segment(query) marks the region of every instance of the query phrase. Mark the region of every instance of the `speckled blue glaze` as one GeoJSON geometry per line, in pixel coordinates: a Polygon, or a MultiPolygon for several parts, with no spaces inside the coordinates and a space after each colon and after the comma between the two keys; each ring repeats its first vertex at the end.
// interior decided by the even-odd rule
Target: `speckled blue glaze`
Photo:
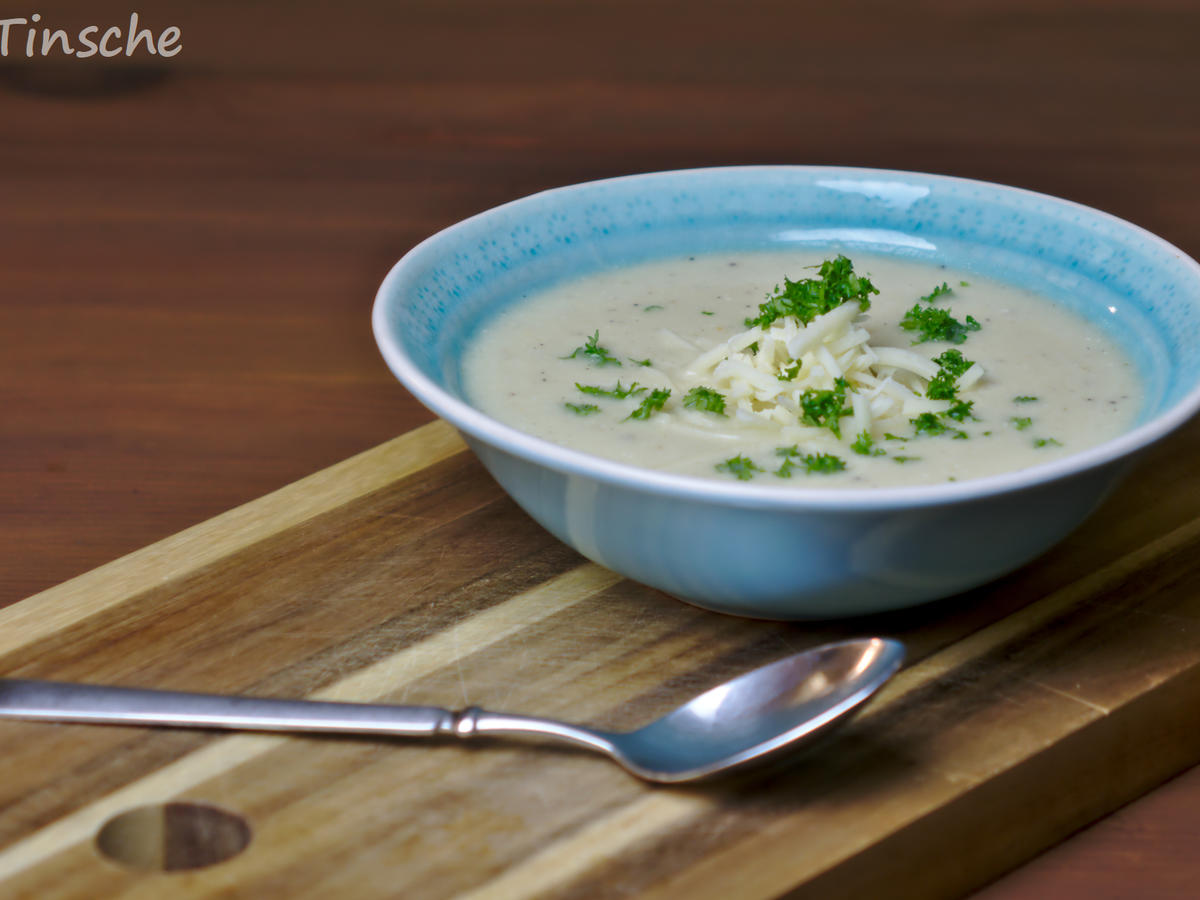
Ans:
{"type": "Polygon", "coordinates": [[[588,557],[633,578],[708,608],[744,615],[788,619],[834,617],[894,609],[953,594],[1004,574],[1038,555],[1080,523],[1115,483],[1134,454],[1190,417],[1200,405],[1200,267],[1177,248],[1122,220],[1060,199],[992,184],[915,173],[822,167],[751,167],[668,172],[589,183],[537,194],[478,215],[431,237],[400,260],[381,285],[374,309],[375,336],[390,367],[420,401],[455,425],[503,487],[540,523],[588,557]],[[495,422],[471,407],[461,391],[460,361],[478,326],[503,308],[557,281],[616,266],[685,253],[829,245],[940,263],[1029,287],[1097,322],[1127,350],[1145,377],[1147,401],[1135,428],[1114,441],[1044,466],[968,482],[886,490],[763,491],[754,487],[644,471],[548,444],[495,422]]]}

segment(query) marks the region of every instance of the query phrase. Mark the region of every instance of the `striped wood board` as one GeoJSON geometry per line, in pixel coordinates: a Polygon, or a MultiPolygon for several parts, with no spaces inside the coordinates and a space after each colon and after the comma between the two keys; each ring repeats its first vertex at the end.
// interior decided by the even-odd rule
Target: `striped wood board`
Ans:
{"type": "Polygon", "coordinates": [[[817,626],[749,621],[703,612],[589,563],[549,536],[507,500],[447,426],[437,422],[0,612],[0,671],[7,675],[207,691],[486,707],[582,720],[613,729],[635,726],[718,681],[811,644],[866,632],[897,636],[909,644],[910,664],[841,736],[784,769],[697,789],[651,788],[589,753],[525,746],[252,736],[93,726],[0,722],[0,895],[37,898],[178,897],[734,897],[950,897],[960,895],[1200,758],[1200,595],[1200,499],[1191,465],[1200,430],[1192,426],[1166,443],[1081,531],[1038,562],[994,585],[908,613],[817,626]],[[169,825],[183,801],[220,807],[250,827],[246,850],[217,865],[163,872],[195,862],[196,837],[169,825]],[[143,806],[142,822],[113,846],[142,869],[115,863],[98,850],[97,833],[114,816],[143,806]]]}

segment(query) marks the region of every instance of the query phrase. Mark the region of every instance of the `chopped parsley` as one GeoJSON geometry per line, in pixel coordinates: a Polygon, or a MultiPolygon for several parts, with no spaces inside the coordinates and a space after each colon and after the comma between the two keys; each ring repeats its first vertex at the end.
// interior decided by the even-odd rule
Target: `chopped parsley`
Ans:
{"type": "Polygon", "coordinates": [[[917,303],[906,313],[899,323],[902,329],[920,332],[920,337],[912,343],[916,344],[936,340],[959,344],[966,340],[968,332],[980,330],[981,324],[969,314],[962,323],[952,316],[949,310],[935,307],[922,307],[917,303]]]}
{"type": "Polygon", "coordinates": [[[881,448],[874,447],[874,441],[870,434],[865,430],[858,434],[854,442],[850,445],[852,450],[859,455],[875,456],[886,455],[886,451],[881,448]]]}
{"type": "Polygon", "coordinates": [[[925,395],[931,399],[953,400],[957,394],[956,379],[943,369],[930,381],[925,395]]]}
{"type": "Polygon", "coordinates": [[[648,388],[635,381],[627,388],[623,388],[619,379],[614,389],[607,389],[597,386],[575,383],[576,388],[581,392],[590,395],[622,399],[645,392],[648,388]]]}
{"type": "Polygon", "coordinates": [[[662,409],[666,401],[670,397],[671,391],[664,389],[656,389],[643,399],[637,409],[629,414],[625,419],[647,420],[654,412],[662,409]]]}
{"type": "Polygon", "coordinates": [[[703,310],[702,309],[701,314],[707,316],[714,316],[715,312],[711,311],[703,310]]]}
{"type": "Polygon", "coordinates": [[[939,414],[931,412],[927,412],[910,419],[916,435],[938,436],[948,432],[953,439],[965,440],[970,436],[965,432],[947,425],[942,420],[941,416],[948,416],[949,412],[939,414]]]}
{"type": "Polygon", "coordinates": [[[945,281],[942,284],[934,288],[930,294],[922,296],[921,300],[932,303],[938,298],[952,292],[952,290],[945,281]]]}
{"type": "Polygon", "coordinates": [[[795,465],[795,464],[792,458],[787,458],[774,473],[777,477],[786,478],[791,478],[795,465]]]}
{"type": "Polygon", "coordinates": [[[956,400],[944,414],[946,416],[958,422],[963,422],[968,418],[973,418],[972,409],[975,401],[968,401],[956,400]]]}
{"type": "Polygon", "coordinates": [[[800,397],[801,412],[800,421],[808,425],[828,428],[836,437],[841,438],[839,419],[844,416],[850,415],[852,411],[846,404],[846,391],[849,383],[842,377],[835,380],[835,387],[831,390],[806,390],[800,397]]]}
{"type": "Polygon", "coordinates": [[[869,295],[880,293],[868,278],[854,274],[852,261],[840,254],[836,259],[824,261],[820,266],[818,277],[796,281],[785,278],[783,290],[776,288],[759,307],[759,315],[754,318],[746,318],[747,327],[759,326],[764,328],[780,318],[792,315],[805,325],[815,318],[851,300],[857,301],[863,311],[870,307],[869,295]]]}
{"type": "MultiPolygon", "coordinates": [[[[818,453],[805,455],[798,459],[805,467],[806,474],[831,474],[846,469],[846,464],[842,459],[832,454],[818,453]]],[[[782,477],[790,477],[790,469],[793,465],[793,460],[787,459],[776,474],[782,477]],[[784,468],[788,468],[788,475],[783,474],[784,468]]]]}
{"type": "Polygon", "coordinates": [[[890,457],[896,463],[902,464],[913,461],[919,461],[920,457],[908,455],[903,455],[897,454],[890,457]]]}
{"type": "Polygon", "coordinates": [[[910,419],[910,421],[914,428],[915,433],[919,435],[923,434],[931,436],[936,436],[942,434],[947,430],[947,426],[943,423],[935,413],[927,412],[910,419]]]}
{"type": "Polygon", "coordinates": [[[599,413],[601,409],[596,405],[591,403],[577,404],[567,402],[563,405],[577,415],[584,416],[599,413]]]}
{"type": "Polygon", "coordinates": [[[792,365],[782,367],[781,372],[775,376],[780,381],[789,382],[795,380],[798,375],[801,368],[801,361],[796,359],[792,365]]]}
{"type": "Polygon", "coordinates": [[[683,399],[683,406],[709,412],[725,416],[725,396],[713,389],[702,386],[691,388],[683,399]]]}
{"type": "Polygon", "coordinates": [[[590,336],[582,346],[578,347],[571,353],[561,359],[572,359],[581,356],[588,358],[597,365],[602,366],[611,365],[622,366],[620,360],[615,357],[605,348],[599,345],[598,329],[590,336]]]}
{"type": "Polygon", "coordinates": [[[835,455],[823,453],[805,454],[800,452],[798,446],[794,445],[790,447],[781,447],[776,449],[776,455],[784,457],[784,461],[775,473],[779,477],[790,478],[797,464],[803,465],[806,474],[831,474],[845,469],[846,465],[844,461],[835,455]]]}
{"type": "Polygon", "coordinates": [[[640,360],[630,357],[629,360],[636,365],[642,367],[649,367],[654,366],[652,362],[649,358],[640,360]]]}
{"type": "Polygon", "coordinates": [[[1039,438],[1034,440],[1033,445],[1035,448],[1039,448],[1047,446],[1062,446],[1061,442],[1053,438],[1039,438]]]}
{"type": "Polygon", "coordinates": [[[652,304],[647,306],[643,308],[643,312],[649,312],[660,311],[665,308],[661,305],[656,304],[652,304]]]}
{"type": "Polygon", "coordinates": [[[715,468],[719,471],[723,471],[733,475],[740,480],[750,480],[755,473],[764,471],[750,459],[739,454],[721,463],[716,464],[715,468]]]}
{"type": "Polygon", "coordinates": [[[1013,402],[1020,404],[1037,402],[1039,398],[1035,396],[1027,395],[1019,395],[1013,398],[1013,402]]]}
{"type": "Polygon", "coordinates": [[[1031,427],[1033,423],[1032,417],[1017,417],[1015,416],[1010,418],[1010,423],[1016,430],[1021,431],[1025,430],[1031,427]]]}
{"type": "Polygon", "coordinates": [[[899,436],[885,431],[884,436],[885,440],[905,442],[908,441],[908,437],[899,436]]]}
{"type": "Polygon", "coordinates": [[[759,351],[759,345],[757,341],[750,343],[746,349],[749,351],[751,355],[756,355],[759,351]]]}
{"type": "Polygon", "coordinates": [[[974,362],[964,358],[960,350],[950,348],[931,361],[938,364],[941,369],[957,379],[973,366],[974,362]]]}
{"type": "Polygon", "coordinates": [[[949,349],[931,361],[938,363],[939,371],[930,382],[926,391],[926,396],[932,399],[954,400],[957,394],[957,379],[975,364],[964,358],[961,352],[955,349],[949,349]]]}

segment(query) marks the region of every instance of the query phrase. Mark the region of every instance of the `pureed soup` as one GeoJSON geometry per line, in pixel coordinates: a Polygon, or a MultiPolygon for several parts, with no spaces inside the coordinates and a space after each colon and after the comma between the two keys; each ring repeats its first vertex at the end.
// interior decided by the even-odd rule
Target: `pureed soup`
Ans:
{"type": "Polygon", "coordinates": [[[1142,400],[1135,366],[1097,326],[1041,297],[1015,287],[944,268],[889,257],[788,251],[706,255],[660,261],[592,274],[523,299],[485,325],[469,347],[463,371],[467,396],[480,410],[512,427],[567,447],[648,469],[780,487],[879,487],[959,481],[1033,466],[1111,439],[1131,426],[1142,400]]]}

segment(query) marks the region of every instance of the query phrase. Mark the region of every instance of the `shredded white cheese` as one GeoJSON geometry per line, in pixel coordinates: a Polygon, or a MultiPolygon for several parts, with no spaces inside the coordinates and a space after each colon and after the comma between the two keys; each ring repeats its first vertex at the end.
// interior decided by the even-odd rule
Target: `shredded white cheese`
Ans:
{"type": "MultiPolygon", "coordinates": [[[[830,443],[831,430],[801,423],[801,399],[807,390],[834,390],[839,377],[847,382],[846,398],[853,413],[841,430],[844,443],[865,432],[874,439],[889,431],[900,431],[911,418],[925,412],[946,412],[951,402],[926,398],[927,384],[939,374],[939,364],[909,348],[873,347],[857,303],[845,303],[804,325],[792,316],[778,319],[767,326],[754,326],[703,352],[682,370],[681,394],[694,387],[706,387],[726,396],[726,413],[740,421],[783,429],[784,436],[816,446],[830,443]]],[[[958,388],[961,393],[976,385],[985,373],[976,362],[959,378],[958,388]]]]}

